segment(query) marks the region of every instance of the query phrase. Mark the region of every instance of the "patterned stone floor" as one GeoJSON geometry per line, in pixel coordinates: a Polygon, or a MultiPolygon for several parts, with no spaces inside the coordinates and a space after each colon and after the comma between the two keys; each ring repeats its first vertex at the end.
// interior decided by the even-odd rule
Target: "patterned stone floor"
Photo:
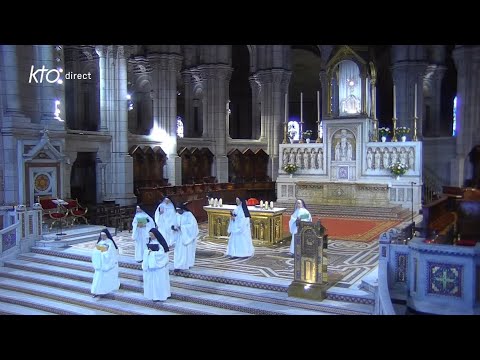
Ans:
{"type": "MultiPolygon", "coordinates": [[[[293,279],[294,258],[289,255],[289,243],[272,248],[268,247],[255,246],[255,255],[250,258],[240,258],[232,259],[225,256],[227,238],[214,241],[205,240],[207,233],[207,223],[199,223],[200,233],[200,239],[197,246],[195,269],[197,267],[214,270],[222,270],[233,271],[245,274],[270,278],[293,279]]],[[[362,277],[375,268],[378,262],[378,241],[373,241],[369,243],[351,241],[331,240],[327,251],[329,260],[328,270],[331,281],[336,283],[335,286],[347,288],[359,281],[362,277]]],[[[134,256],[134,243],[128,231],[121,231],[114,237],[122,255],[134,256]]],[[[72,245],[76,248],[91,249],[95,246],[95,241],[72,245]]],[[[169,255],[173,260],[173,251],[169,255]]]]}

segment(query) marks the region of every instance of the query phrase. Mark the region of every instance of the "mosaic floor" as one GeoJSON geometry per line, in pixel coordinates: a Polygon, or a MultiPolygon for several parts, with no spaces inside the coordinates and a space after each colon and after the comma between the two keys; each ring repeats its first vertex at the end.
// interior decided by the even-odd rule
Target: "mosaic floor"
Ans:
{"type": "MultiPolygon", "coordinates": [[[[207,234],[207,223],[199,223],[200,233],[200,240],[197,246],[195,267],[207,269],[233,271],[245,274],[270,278],[293,279],[294,259],[289,254],[289,244],[281,245],[275,248],[255,246],[255,255],[250,258],[238,258],[234,259],[228,258],[224,255],[226,249],[227,239],[221,239],[216,242],[203,240],[207,234]]],[[[369,243],[351,241],[331,240],[327,251],[329,259],[328,271],[332,282],[336,282],[335,286],[347,288],[359,281],[362,277],[375,268],[378,262],[378,241],[373,241],[369,243]]],[[[134,243],[128,230],[117,233],[114,237],[120,250],[121,255],[134,256],[134,243]]],[[[95,241],[72,245],[76,248],[91,249],[95,246],[95,241]]],[[[173,260],[173,251],[169,255],[173,260]]]]}

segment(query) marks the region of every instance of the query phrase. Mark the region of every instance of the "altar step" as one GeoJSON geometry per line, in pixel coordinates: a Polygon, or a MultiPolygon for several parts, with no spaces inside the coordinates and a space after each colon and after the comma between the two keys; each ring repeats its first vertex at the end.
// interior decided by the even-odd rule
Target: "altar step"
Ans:
{"type": "Polygon", "coordinates": [[[256,282],[219,276],[210,276],[206,273],[190,271],[175,272],[171,271],[171,285],[172,297],[166,301],[155,303],[144,298],[143,293],[142,273],[138,264],[131,259],[122,258],[120,272],[121,289],[101,298],[92,298],[90,292],[93,271],[90,260],[89,252],[71,251],[60,249],[34,248],[32,253],[21,254],[18,259],[6,261],[4,267],[0,269],[0,308],[3,314],[162,314],[232,315],[249,314],[274,315],[312,315],[345,314],[350,315],[371,314],[373,310],[372,299],[367,298],[352,302],[353,297],[333,293],[334,300],[328,299],[321,302],[288,297],[285,286],[274,285],[270,288],[265,280],[256,282]]]}
{"type": "MultiPolygon", "coordinates": [[[[307,199],[305,199],[308,209],[312,215],[316,215],[320,217],[337,217],[335,218],[345,217],[366,218],[391,220],[403,220],[411,216],[411,211],[399,205],[388,206],[384,207],[364,206],[350,206],[326,204],[310,204],[307,199]]],[[[295,205],[291,202],[277,202],[274,206],[287,208],[286,213],[292,213],[295,205]]]]}
{"type": "MultiPolygon", "coordinates": [[[[43,234],[42,239],[36,241],[36,246],[43,247],[66,247],[71,245],[90,241],[98,239],[100,233],[106,226],[92,225],[75,225],[75,226],[62,229],[61,233],[57,230],[53,230],[50,232],[43,234]]],[[[115,228],[108,228],[111,234],[115,234],[115,228]]]]}

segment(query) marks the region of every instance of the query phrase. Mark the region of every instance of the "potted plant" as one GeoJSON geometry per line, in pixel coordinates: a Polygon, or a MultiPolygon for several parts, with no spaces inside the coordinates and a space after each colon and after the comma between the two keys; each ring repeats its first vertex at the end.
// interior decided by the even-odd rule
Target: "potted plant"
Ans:
{"type": "Polygon", "coordinates": [[[398,161],[389,166],[389,169],[392,174],[395,175],[397,180],[399,180],[400,176],[404,175],[408,169],[408,166],[398,161]]]}
{"type": "Polygon", "coordinates": [[[406,127],[397,127],[395,130],[395,132],[397,136],[397,138],[400,138],[402,142],[405,142],[406,140],[406,135],[410,132],[410,128],[406,127]]]}
{"type": "Polygon", "coordinates": [[[306,130],[303,132],[303,136],[307,143],[309,143],[313,132],[311,131],[313,130],[306,130]]]}
{"type": "Polygon", "coordinates": [[[387,127],[382,127],[378,129],[378,132],[382,142],[386,142],[386,138],[390,133],[390,129],[387,127]]]}
{"type": "Polygon", "coordinates": [[[293,177],[293,175],[298,169],[297,165],[295,164],[291,164],[291,163],[283,166],[283,170],[287,173],[290,174],[290,177],[293,177]]]}

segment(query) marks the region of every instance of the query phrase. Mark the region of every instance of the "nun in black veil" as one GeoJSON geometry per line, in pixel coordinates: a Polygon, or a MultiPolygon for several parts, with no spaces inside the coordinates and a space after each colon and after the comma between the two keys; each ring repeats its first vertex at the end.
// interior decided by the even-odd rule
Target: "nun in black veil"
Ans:
{"type": "Polygon", "coordinates": [[[229,239],[227,247],[226,255],[232,257],[249,257],[254,255],[254,248],[251,233],[251,223],[250,225],[251,218],[245,199],[240,198],[236,198],[237,207],[232,211],[230,221],[228,228],[229,239]]]}
{"type": "Polygon", "coordinates": [[[118,254],[118,247],[108,229],[104,228],[101,232],[96,245],[92,253],[92,264],[95,270],[91,287],[91,292],[94,298],[95,297],[103,295],[119,289],[120,285],[119,277],[118,254]]]}
{"type": "Polygon", "coordinates": [[[166,241],[160,232],[155,227],[149,230],[149,239],[145,250],[142,264],[144,289],[144,295],[147,299],[155,301],[163,301],[171,296],[169,270],[169,248],[166,241]]]}

